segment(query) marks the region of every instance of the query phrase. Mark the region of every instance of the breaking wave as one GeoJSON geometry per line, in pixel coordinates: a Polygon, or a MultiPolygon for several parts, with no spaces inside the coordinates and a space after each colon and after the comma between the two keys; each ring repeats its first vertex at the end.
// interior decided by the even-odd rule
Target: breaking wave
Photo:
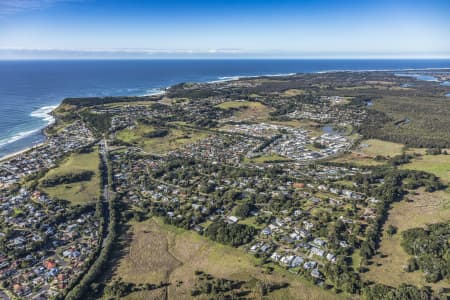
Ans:
{"type": "Polygon", "coordinates": [[[165,92],[165,90],[160,88],[151,88],[153,89],[149,89],[145,91],[142,95],[143,96],[150,96],[164,94],[165,92]]]}
{"type": "Polygon", "coordinates": [[[17,141],[33,134],[34,133],[38,132],[40,129],[40,128],[32,130],[20,132],[10,137],[2,139],[0,139],[0,147],[17,141]]]}
{"type": "MultiPolygon", "coordinates": [[[[40,119],[46,122],[46,126],[51,125],[55,121],[54,117],[50,113],[58,106],[44,106],[30,113],[30,116],[36,118],[40,119]]],[[[40,125],[40,127],[30,130],[21,131],[13,134],[14,135],[4,138],[0,138],[0,147],[10,144],[32,135],[40,131],[44,127],[40,125]]]]}
{"type": "Polygon", "coordinates": [[[53,106],[44,106],[32,112],[31,112],[30,116],[41,119],[47,122],[47,126],[48,125],[52,124],[55,120],[53,116],[50,114],[57,106],[55,105],[53,106]]]}
{"type": "Polygon", "coordinates": [[[230,81],[237,80],[245,78],[249,78],[268,77],[286,76],[290,76],[298,74],[296,73],[278,73],[274,74],[270,74],[252,75],[248,75],[228,76],[224,76],[218,77],[218,80],[208,81],[208,83],[217,83],[230,81]]]}

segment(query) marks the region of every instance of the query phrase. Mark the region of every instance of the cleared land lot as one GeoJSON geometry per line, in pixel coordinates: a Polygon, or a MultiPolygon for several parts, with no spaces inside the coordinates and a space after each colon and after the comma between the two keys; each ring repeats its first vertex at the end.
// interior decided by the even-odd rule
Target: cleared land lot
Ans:
{"type": "Polygon", "coordinates": [[[219,278],[248,281],[253,278],[270,282],[291,282],[290,287],[271,294],[270,299],[344,299],[344,297],[335,295],[315,286],[284,270],[271,275],[262,273],[262,268],[257,266],[259,262],[255,257],[245,253],[242,249],[238,249],[216,243],[193,232],[180,229],[163,224],[157,218],[146,221],[132,224],[130,245],[125,248],[117,268],[114,272],[114,278],[120,277],[125,281],[137,283],[159,283],[159,280],[168,281],[172,284],[167,287],[167,291],[162,292],[165,288],[154,291],[139,292],[128,295],[126,299],[158,299],[167,293],[168,299],[191,299],[190,293],[196,281],[195,271],[200,270],[219,278]],[[181,280],[183,284],[175,284],[181,280]]]}
{"type": "Polygon", "coordinates": [[[132,102],[118,102],[105,104],[104,106],[110,108],[124,107],[131,106],[150,106],[154,105],[155,102],[151,101],[134,101],[132,102]]]}
{"type": "Polygon", "coordinates": [[[282,94],[282,96],[287,97],[293,97],[306,94],[305,93],[305,91],[301,89],[291,89],[284,91],[282,94]]]}
{"type": "Polygon", "coordinates": [[[384,164],[384,162],[382,161],[377,161],[372,158],[368,157],[364,155],[360,155],[353,152],[349,153],[346,153],[336,158],[331,160],[333,162],[354,164],[358,166],[375,166],[384,164]]]}
{"type": "Polygon", "coordinates": [[[360,152],[368,156],[374,157],[378,155],[387,156],[393,156],[401,154],[404,146],[403,144],[390,142],[376,139],[368,139],[360,141],[359,152],[360,152]]]}
{"type": "Polygon", "coordinates": [[[265,107],[264,105],[259,102],[251,101],[226,101],[228,102],[224,102],[217,105],[217,107],[224,109],[237,108],[260,108],[265,107]]]}
{"type": "Polygon", "coordinates": [[[404,146],[403,144],[390,142],[377,139],[367,139],[359,142],[359,143],[355,150],[348,153],[342,155],[332,160],[332,161],[342,163],[351,163],[356,165],[365,166],[373,166],[386,164],[384,160],[379,161],[374,159],[376,156],[391,157],[402,154],[404,146]]]}
{"type": "Polygon", "coordinates": [[[124,129],[118,132],[116,135],[117,138],[125,142],[130,143],[138,142],[143,138],[144,134],[150,133],[156,130],[153,126],[151,126],[140,124],[138,125],[132,129],[124,129]]]}
{"type": "MultiPolygon", "coordinates": [[[[406,282],[421,286],[430,286],[434,289],[438,289],[442,287],[449,287],[450,283],[444,280],[435,284],[430,284],[425,281],[423,272],[417,271],[410,273],[403,271],[403,267],[410,257],[401,246],[401,232],[408,229],[418,227],[424,227],[426,224],[450,221],[450,189],[439,191],[432,193],[427,193],[423,189],[419,189],[416,193],[412,193],[406,197],[413,201],[410,202],[404,201],[394,204],[389,213],[387,221],[384,227],[384,231],[379,250],[385,257],[377,256],[368,273],[363,274],[365,278],[386,284],[398,286],[401,282],[406,282]],[[390,225],[395,225],[398,229],[398,233],[390,238],[386,233],[386,228],[390,225]]],[[[448,184],[450,181],[450,155],[424,155],[413,159],[410,163],[401,166],[401,168],[406,169],[420,170],[432,173],[439,177],[443,182],[448,184]]]]}
{"type": "Polygon", "coordinates": [[[140,124],[133,129],[123,129],[117,133],[116,138],[127,143],[135,144],[143,148],[148,153],[162,154],[168,151],[176,149],[185,144],[193,143],[207,137],[208,133],[201,131],[185,129],[180,129],[170,128],[168,134],[162,137],[157,137],[149,138],[144,136],[157,130],[152,126],[140,124]]]}
{"type": "Polygon", "coordinates": [[[41,189],[51,197],[70,201],[73,205],[89,203],[99,198],[100,186],[99,159],[98,149],[96,147],[93,152],[80,154],[76,153],[71,155],[61,163],[58,167],[51,170],[46,174],[42,180],[54,176],[61,176],[72,172],[83,171],[91,171],[95,173],[89,181],[81,181],[68,184],[61,184],[54,187],[46,187],[40,186],[41,189]]]}
{"type": "Polygon", "coordinates": [[[450,183],[450,155],[423,155],[425,156],[416,157],[409,163],[401,166],[401,168],[415,170],[425,171],[433,174],[437,176],[445,183],[450,183]]]}
{"type": "Polygon", "coordinates": [[[216,105],[222,109],[238,109],[232,118],[232,119],[241,121],[244,120],[257,121],[257,120],[261,121],[269,119],[269,113],[272,110],[260,102],[246,101],[229,101],[216,105]]]}
{"type": "Polygon", "coordinates": [[[255,163],[269,163],[282,162],[291,161],[291,159],[275,154],[266,154],[268,155],[264,155],[252,158],[246,158],[245,157],[244,162],[255,163]]]}
{"type": "Polygon", "coordinates": [[[412,194],[407,196],[412,202],[403,201],[395,203],[389,213],[388,218],[383,230],[383,235],[379,250],[385,257],[376,256],[369,272],[363,274],[363,278],[390,285],[397,286],[402,283],[406,282],[420,286],[430,286],[434,289],[438,289],[442,287],[449,287],[450,283],[444,280],[435,284],[426,283],[423,272],[417,271],[410,273],[403,271],[403,268],[410,256],[405,252],[401,246],[401,232],[410,228],[421,227],[431,223],[436,223],[450,220],[450,190],[440,191],[432,193],[427,193],[423,189],[419,189],[415,195],[412,194]],[[398,227],[398,233],[389,238],[386,230],[389,225],[398,227]]]}

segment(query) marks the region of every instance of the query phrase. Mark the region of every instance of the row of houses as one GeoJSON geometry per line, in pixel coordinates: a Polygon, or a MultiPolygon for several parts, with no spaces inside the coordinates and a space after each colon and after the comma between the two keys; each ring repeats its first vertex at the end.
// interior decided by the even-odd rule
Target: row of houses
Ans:
{"type": "Polygon", "coordinates": [[[18,297],[30,299],[48,299],[57,296],[72,281],[85,271],[90,258],[99,246],[98,223],[92,211],[82,211],[78,214],[71,214],[72,209],[66,202],[51,199],[39,190],[26,188],[22,183],[29,176],[36,176],[56,166],[58,161],[67,154],[93,144],[96,140],[90,129],[83,122],[78,120],[49,134],[45,142],[27,151],[0,162],[0,238],[2,242],[0,248],[0,278],[4,288],[18,297]]]}
{"type": "Polygon", "coordinates": [[[38,296],[47,299],[63,290],[69,282],[76,279],[87,267],[86,263],[97,249],[99,238],[97,229],[99,225],[93,212],[84,212],[77,215],[67,214],[69,208],[62,202],[52,200],[38,191],[28,191],[22,188],[18,193],[10,197],[2,196],[1,201],[1,210],[0,223],[3,229],[8,229],[6,234],[3,230],[0,236],[3,242],[0,251],[0,277],[5,287],[20,297],[31,298],[38,296]]]}
{"type": "Polygon", "coordinates": [[[216,135],[211,135],[203,139],[191,144],[188,144],[168,154],[177,157],[192,158],[200,160],[207,160],[215,164],[222,163],[235,166],[239,165],[248,152],[260,145],[261,140],[256,138],[246,137],[229,134],[220,134],[216,135]]]}
{"type": "Polygon", "coordinates": [[[58,159],[71,152],[91,144],[96,141],[90,129],[82,121],[75,121],[75,122],[58,131],[56,134],[49,136],[46,142],[27,151],[14,156],[4,161],[0,162],[0,189],[6,189],[12,185],[19,182],[21,178],[55,167],[58,159]]]}
{"type": "Polygon", "coordinates": [[[293,119],[307,119],[322,123],[331,123],[345,125],[360,126],[367,116],[367,112],[364,108],[346,107],[339,105],[334,105],[336,102],[336,98],[330,97],[322,97],[317,99],[317,103],[311,104],[300,104],[298,109],[287,114],[286,116],[293,119]]]}

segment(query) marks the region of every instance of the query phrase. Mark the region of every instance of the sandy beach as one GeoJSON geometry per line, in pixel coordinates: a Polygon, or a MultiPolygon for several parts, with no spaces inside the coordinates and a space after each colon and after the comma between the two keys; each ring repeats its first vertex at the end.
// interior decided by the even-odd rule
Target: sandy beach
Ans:
{"type": "Polygon", "coordinates": [[[43,142],[38,144],[37,144],[19,151],[6,155],[0,158],[0,162],[2,162],[12,158],[15,156],[19,155],[23,153],[25,153],[32,150],[33,149],[37,147],[39,147],[45,143],[43,142]]]}

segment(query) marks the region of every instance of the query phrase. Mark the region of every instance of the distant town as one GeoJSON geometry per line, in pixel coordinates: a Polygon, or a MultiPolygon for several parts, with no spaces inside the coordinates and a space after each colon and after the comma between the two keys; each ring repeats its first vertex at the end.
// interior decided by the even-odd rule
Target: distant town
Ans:
{"type": "Polygon", "coordinates": [[[181,83],[168,88],[160,95],[137,97],[67,98],[52,113],[56,122],[45,129],[45,143],[0,161],[0,299],[299,299],[299,292],[313,299],[446,299],[450,296],[449,246],[450,230],[450,115],[449,88],[441,83],[449,79],[449,70],[422,71],[438,81],[423,81],[414,77],[416,73],[395,74],[391,72],[336,72],[247,78],[211,83],[181,83]]]}

